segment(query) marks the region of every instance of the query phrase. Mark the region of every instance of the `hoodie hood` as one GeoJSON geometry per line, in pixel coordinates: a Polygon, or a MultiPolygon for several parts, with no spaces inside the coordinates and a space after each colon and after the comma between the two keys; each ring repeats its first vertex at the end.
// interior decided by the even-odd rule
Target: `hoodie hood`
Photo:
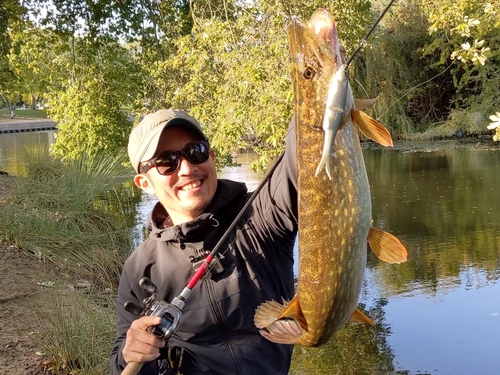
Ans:
{"type": "Polygon", "coordinates": [[[180,243],[185,242],[196,242],[203,241],[214,228],[218,226],[219,221],[218,216],[218,212],[224,207],[230,204],[239,207],[238,202],[244,197],[247,192],[247,186],[243,183],[223,179],[219,179],[216,192],[210,204],[203,214],[191,221],[171,226],[167,228],[158,228],[169,216],[162,204],[158,202],[148,216],[146,223],[146,228],[150,233],[149,237],[155,240],[180,243]]]}

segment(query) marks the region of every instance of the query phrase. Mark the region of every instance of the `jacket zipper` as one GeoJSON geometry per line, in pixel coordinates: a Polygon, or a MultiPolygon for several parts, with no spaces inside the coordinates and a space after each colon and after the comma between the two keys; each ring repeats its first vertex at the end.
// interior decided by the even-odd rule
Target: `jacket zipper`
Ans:
{"type": "Polygon", "coordinates": [[[206,282],[209,297],[209,301],[217,323],[221,328],[224,333],[225,340],[227,344],[229,354],[232,361],[236,370],[236,374],[239,374],[243,375],[239,358],[237,354],[237,350],[233,342],[232,338],[227,329],[227,326],[223,315],[219,305],[217,301],[216,296],[215,289],[212,282],[206,282]]]}

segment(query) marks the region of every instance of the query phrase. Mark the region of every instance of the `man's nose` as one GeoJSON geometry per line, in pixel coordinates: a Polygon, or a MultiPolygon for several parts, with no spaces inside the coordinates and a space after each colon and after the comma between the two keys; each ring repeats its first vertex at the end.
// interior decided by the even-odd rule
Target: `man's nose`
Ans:
{"type": "Polygon", "coordinates": [[[181,157],[179,170],[179,174],[183,175],[187,175],[192,173],[197,167],[196,165],[191,163],[186,157],[182,156],[181,157]]]}

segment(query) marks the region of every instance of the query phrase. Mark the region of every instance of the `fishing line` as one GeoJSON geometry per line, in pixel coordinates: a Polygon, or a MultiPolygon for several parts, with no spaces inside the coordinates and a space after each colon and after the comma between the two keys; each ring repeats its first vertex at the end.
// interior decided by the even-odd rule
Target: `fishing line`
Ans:
{"type": "Polygon", "coordinates": [[[452,62],[450,65],[441,72],[427,80],[413,87],[405,93],[395,101],[388,107],[384,113],[377,117],[377,121],[378,120],[383,116],[395,105],[404,97],[408,95],[411,92],[420,86],[425,84],[433,80],[439,76],[443,74],[448,70],[450,69],[453,64],[452,62]]]}
{"type": "Polygon", "coordinates": [[[395,1],[396,0],[391,0],[380,15],[366,35],[360,42],[358,46],[351,56],[347,61],[345,65],[348,66],[359,52],[361,49],[367,42],[367,40],[371,35],[374,30],[378,25],[391,6],[392,6],[395,1]]]}

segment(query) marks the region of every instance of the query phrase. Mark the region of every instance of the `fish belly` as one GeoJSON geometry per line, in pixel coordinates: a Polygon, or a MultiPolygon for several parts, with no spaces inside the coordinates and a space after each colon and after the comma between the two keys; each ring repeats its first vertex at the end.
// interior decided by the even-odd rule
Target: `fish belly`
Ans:
{"type": "MultiPolygon", "coordinates": [[[[332,174],[331,181],[323,170],[316,178],[314,175],[319,156],[322,150],[323,132],[315,131],[306,126],[297,128],[297,150],[299,205],[299,269],[297,295],[303,314],[307,322],[307,329],[297,343],[307,346],[317,346],[324,343],[349,320],[357,305],[366,264],[367,248],[366,240],[371,223],[371,207],[369,186],[357,131],[348,119],[335,138],[334,151],[330,159],[332,174]]],[[[308,123],[299,120],[299,124],[308,123]]]]}

